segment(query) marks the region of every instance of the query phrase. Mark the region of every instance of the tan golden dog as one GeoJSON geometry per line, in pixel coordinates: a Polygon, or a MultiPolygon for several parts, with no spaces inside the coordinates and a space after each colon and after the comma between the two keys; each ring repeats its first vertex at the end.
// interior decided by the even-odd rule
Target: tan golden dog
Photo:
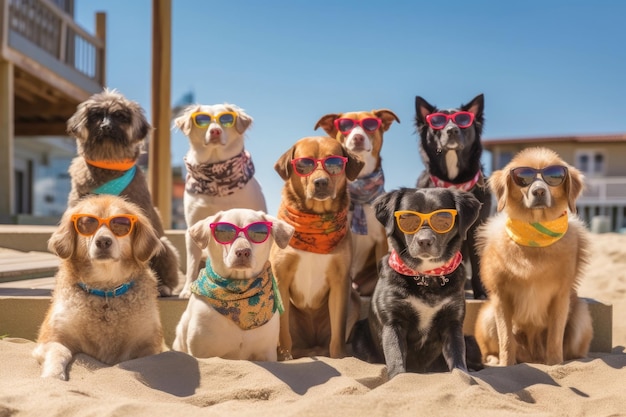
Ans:
{"type": "Polygon", "coordinates": [[[355,154],[365,163],[356,180],[349,182],[348,186],[351,202],[348,221],[351,226],[352,238],[352,262],[350,274],[354,286],[360,294],[368,296],[373,293],[378,277],[377,263],[387,252],[388,248],[384,228],[376,218],[372,205],[373,200],[385,192],[381,153],[383,142],[383,135],[394,121],[401,122],[391,110],[381,109],[379,110],[351,112],[325,115],[315,124],[315,129],[322,127],[327,134],[341,142],[347,149],[355,154]]]}
{"type": "Polygon", "coordinates": [[[352,290],[349,274],[351,255],[351,243],[347,218],[349,203],[346,180],[354,180],[363,166],[362,162],[335,139],[328,137],[308,137],[300,140],[279,158],[275,165],[275,169],[284,181],[281,204],[277,217],[294,226],[295,232],[287,248],[281,249],[275,244],[271,249],[270,260],[286,310],[280,319],[279,360],[315,355],[329,355],[334,358],[344,357],[346,336],[358,318],[359,310],[359,296],[352,290]]]}
{"type": "Polygon", "coordinates": [[[588,258],[589,239],[585,227],[575,214],[575,203],[583,188],[583,178],[580,172],[566,163],[553,151],[543,148],[529,148],[519,152],[505,168],[492,174],[489,183],[497,199],[499,213],[478,230],[482,277],[490,298],[480,312],[476,324],[475,333],[485,363],[506,366],[521,362],[537,362],[551,365],[586,356],[592,337],[592,324],[587,305],[577,297],[576,289],[588,258]]]}
{"type": "Polygon", "coordinates": [[[155,273],[150,268],[148,262],[153,256],[163,250],[163,246],[148,219],[137,205],[128,202],[120,197],[104,195],[85,197],[65,213],[58,228],[49,241],[49,249],[61,258],[51,304],[39,333],[38,344],[33,353],[42,365],[42,377],[50,377],[67,380],[67,366],[76,353],[85,353],[108,365],[161,352],[164,346],[157,300],[158,293],[155,273]]]}

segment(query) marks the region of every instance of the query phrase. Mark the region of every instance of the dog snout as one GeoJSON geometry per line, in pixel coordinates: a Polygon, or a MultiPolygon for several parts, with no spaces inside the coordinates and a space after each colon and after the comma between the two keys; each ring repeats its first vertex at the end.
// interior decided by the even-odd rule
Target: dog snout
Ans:
{"type": "Polygon", "coordinates": [[[220,136],[222,132],[220,128],[218,127],[214,127],[209,130],[210,135],[213,136],[220,136]]]}
{"type": "Polygon", "coordinates": [[[327,178],[318,178],[313,181],[316,191],[324,191],[328,189],[329,183],[329,179],[327,178]]]}
{"type": "Polygon", "coordinates": [[[529,208],[541,208],[550,207],[551,203],[551,196],[547,184],[540,180],[535,180],[528,190],[529,195],[528,196],[529,208]]]}
{"type": "Polygon", "coordinates": [[[245,259],[246,258],[250,258],[252,252],[250,248],[239,248],[235,250],[235,254],[237,258],[241,258],[245,259]]]}
{"type": "Polygon", "coordinates": [[[96,239],[95,244],[98,249],[104,250],[109,249],[112,245],[113,241],[111,237],[105,236],[101,236],[96,239]]]}
{"type": "Polygon", "coordinates": [[[357,147],[361,147],[363,146],[365,142],[365,138],[364,135],[360,134],[356,134],[353,138],[354,146],[357,147]]]}
{"type": "Polygon", "coordinates": [[[422,236],[418,236],[417,238],[417,242],[420,248],[425,249],[432,247],[435,242],[435,240],[434,236],[430,236],[424,235],[422,236]]]}

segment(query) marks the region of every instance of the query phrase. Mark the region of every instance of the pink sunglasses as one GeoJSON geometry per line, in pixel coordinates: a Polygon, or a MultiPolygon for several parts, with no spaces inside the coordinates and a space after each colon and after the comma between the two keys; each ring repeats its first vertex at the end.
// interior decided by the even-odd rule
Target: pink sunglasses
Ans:
{"type": "Polygon", "coordinates": [[[258,244],[265,242],[270,235],[272,224],[272,222],[257,222],[251,223],[242,228],[231,223],[225,222],[218,222],[209,224],[214,238],[219,244],[232,244],[242,231],[249,241],[253,243],[258,244]]]}
{"type": "Polygon", "coordinates": [[[348,118],[339,118],[334,120],[334,124],[337,130],[343,134],[347,134],[357,126],[361,126],[365,131],[372,132],[376,131],[381,125],[381,119],[369,117],[359,120],[348,118]]]}
{"type": "Polygon", "coordinates": [[[439,130],[444,128],[450,120],[460,128],[466,128],[472,125],[475,116],[472,112],[461,111],[459,112],[455,112],[451,114],[441,113],[433,113],[426,116],[426,120],[432,129],[439,130]]]}

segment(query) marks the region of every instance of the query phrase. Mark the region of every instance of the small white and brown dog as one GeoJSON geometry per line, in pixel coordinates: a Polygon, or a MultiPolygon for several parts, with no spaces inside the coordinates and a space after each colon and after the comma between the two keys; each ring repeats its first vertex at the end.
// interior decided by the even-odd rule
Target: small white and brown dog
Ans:
{"type": "Polygon", "coordinates": [[[49,249],[61,258],[51,304],[39,332],[38,343],[32,355],[43,365],[41,376],[67,380],[67,365],[75,354],[84,353],[108,365],[161,352],[165,349],[157,301],[158,292],[156,276],[149,266],[149,260],[163,249],[163,245],[140,207],[118,196],[103,195],[84,197],[64,214],[59,226],[48,242],[49,249]]]}
{"type": "MultiPolygon", "coordinates": [[[[260,185],[254,177],[255,170],[250,154],[244,147],[244,134],[253,122],[252,118],[236,105],[228,104],[193,105],[186,108],[181,116],[175,119],[175,125],[189,138],[190,148],[184,159],[187,175],[183,202],[186,224],[189,229],[199,221],[220,211],[232,208],[245,208],[267,212],[265,199],[260,185]]],[[[188,298],[191,294],[190,285],[196,278],[201,266],[203,252],[187,232],[186,237],[187,262],[185,284],[180,294],[180,298],[188,298]]]]}
{"type": "Polygon", "coordinates": [[[378,278],[377,262],[387,253],[388,248],[384,228],[376,218],[372,205],[373,200],[385,192],[381,153],[383,142],[383,135],[394,121],[400,123],[399,119],[392,111],[385,109],[368,111],[359,111],[325,115],[315,124],[315,129],[322,127],[327,134],[340,142],[351,152],[360,158],[365,164],[355,180],[348,183],[350,198],[349,222],[352,234],[352,262],[350,273],[355,289],[362,295],[368,296],[372,294],[378,278]]]}
{"type": "Polygon", "coordinates": [[[199,358],[218,357],[229,359],[268,361],[276,361],[279,332],[279,315],[283,308],[275,280],[268,259],[273,241],[279,248],[286,248],[295,229],[285,222],[263,212],[246,209],[230,209],[216,214],[198,222],[189,229],[189,236],[202,248],[208,248],[209,255],[205,268],[190,287],[191,293],[187,307],[178,324],[173,349],[187,353],[199,358]]]}

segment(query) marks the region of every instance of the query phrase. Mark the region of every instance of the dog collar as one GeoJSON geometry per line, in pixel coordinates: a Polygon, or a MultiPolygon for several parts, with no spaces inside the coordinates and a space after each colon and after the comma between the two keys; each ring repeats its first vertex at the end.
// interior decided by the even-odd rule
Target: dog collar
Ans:
{"type": "Polygon", "coordinates": [[[430,178],[433,183],[435,187],[446,188],[455,188],[464,191],[469,191],[477,184],[481,177],[482,173],[480,169],[473,178],[469,181],[462,183],[454,183],[443,180],[431,174],[430,173],[430,178]]]}
{"type": "Polygon", "coordinates": [[[351,224],[351,232],[361,235],[368,235],[367,221],[363,207],[364,204],[371,203],[374,199],[384,193],[384,175],[382,169],[379,169],[366,176],[357,179],[348,183],[348,187],[353,214],[351,224]]]}
{"type": "Polygon", "coordinates": [[[93,192],[91,193],[101,195],[99,194],[114,195],[119,196],[130,183],[134,179],[136,172],[136,165],[133,165],[130,169],[126,171],[123,175],[117,178],[111,180],[91,191],[93,192]]]}
{"type": "Polygon", "coordinates": [[[131,169],[135,164],[137,160],[131,159],[123,160],[119,161],[105,160],[98,160],[100,161],[84,159],[86,163],[95,167],[109,170],[120,171],[126,171],[131,169]]]}
{"type": "Polygon", "coordinates": [[[568,230],[569,221],[566,210],[561,216],[554,220],[543,222],[526,222],[510,218],[507,218],[506,225],[506,231],[510,238],[516,243],[523,246],[534,247],[545,247],[551,245],[562,238],[568,230]]]}
{"type": "Polygon", "coordinates": [[[91,295],[95,295],[104,298],[112,298],[121,296],[128,292],[128,290],[134,286],[134,279],[128,282],[120,285],[112,290],[104,290],[90,287],[86,284],[80,281],[77,285],[83,290],[87,293],[91,295]]]}
{"type": "Polygon", "coordinates": [[[285,221],[294,227],[295,231],[289,243],[294,248],[310,252],[322,254],[328,254],[341,242],[347,233],[347,208],[341,211],[336,213],[314,214],[301,212],[290,207],[283,202],[279,209],[277,217],[285,221]]]}
{"type": "Polygon", "coordinates": [[[259,327],[268,322],[277,310],[281,315],[284,309],[276,281],[272,272],[270,261],[266,262],[260,276],[248,279],[232,279],[221,277],[212,269],[209,258],[207,259],[206,266],[200,273],[198,277],[191,285],[191,292],[204,298],[219,313],[235,322],[241,329],[247,330],[259,327]]]}
{"type": "Polygon", "coordinates": [[[227,160],[214,163],[208,163],[193,165],[189,163],[185,156],[184,161],[187,171],[185,191],[189,193],[194,194],[203,194],[213,196],[228,196],[243,188],[252,178],[255,172],[255,168],[250,155],[245,149],[242,152],[234,157],[227,160]]]}
{"type": "Polygon", "coordinates": [[[461,263],[463,258],[460,251],[455,253],[455,254],[447,263],[440,267],[430,270],[424,271],[420,271],[413,269],[406,265],[395,250],[392,250],[389,257],[388,262],[389,265],[393,270],[402,275],[413,277],[417,284],[423,286],[429,286],[427,279],[432,278],[439,279],[441,287],[450,281],[446,276],[453,273],[458,268],[461,263]]]}

